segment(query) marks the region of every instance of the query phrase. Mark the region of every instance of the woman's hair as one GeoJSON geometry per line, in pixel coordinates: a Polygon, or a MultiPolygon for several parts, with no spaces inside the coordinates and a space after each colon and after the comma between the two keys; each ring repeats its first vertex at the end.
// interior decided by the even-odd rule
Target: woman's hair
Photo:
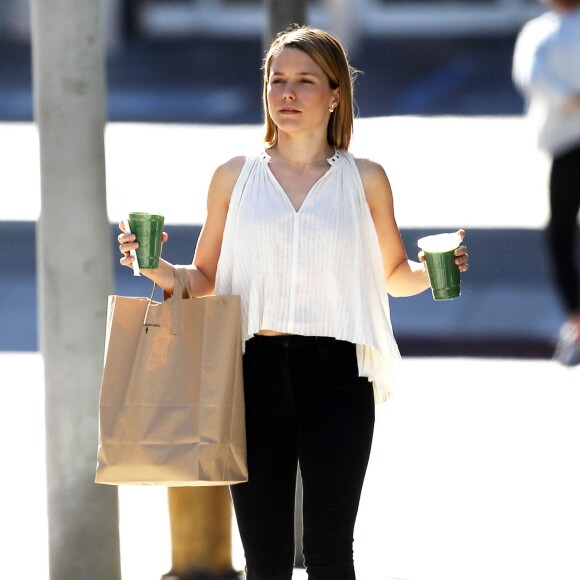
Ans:
{"type": "Polygon", "coordinates": [[[305,26],[291,28],[278,34],[272,43],[264,61],[263,101],[265,122],[265,132],[264,141],[271,144],[276,144],[278,136],[278,130],[269,113],[267,99],[268,83],[272,61],[284,48],[295,48],[303,51],[320,67],[327,77],[331,88],[339,88],[339,103],[330,118],[327,131],[327,137],[329,144],[342,149],[348,149],[353,129],[354,109],[353,84],[358,72],[349,63],[345,48],[335,36],[323,30],[305,26]]]}
{"type": "Polygon", "coordinates": [[[542,3],[554,7],[558,8],[559,7],[565,9],[571,9],[575,7],[580,6],[580,0],[541,0],[542,3]]]}

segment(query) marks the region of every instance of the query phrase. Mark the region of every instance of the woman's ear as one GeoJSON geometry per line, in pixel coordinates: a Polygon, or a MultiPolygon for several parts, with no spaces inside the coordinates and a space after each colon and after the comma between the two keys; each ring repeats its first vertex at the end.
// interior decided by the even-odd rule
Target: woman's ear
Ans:
{"type": "Polygon", "coordinates": [[[338,106],[340,102],[340,95],[339,88],[335,88],[333,92],[333,96],[331,105],[333,109],[334,108],[338,107],[338,106]]]}

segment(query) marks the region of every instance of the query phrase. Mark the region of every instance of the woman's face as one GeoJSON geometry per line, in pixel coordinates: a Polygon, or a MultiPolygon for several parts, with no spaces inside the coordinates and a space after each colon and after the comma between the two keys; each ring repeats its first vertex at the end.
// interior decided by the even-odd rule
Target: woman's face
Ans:
{"type": "Polygon", "coordinates": [[[267,105],[272,120],[281,131],[292,133],[320,130],[326,132],[330,115],[329,108],[338,106],[338,90],[330,87],[329,80],[320,67],[301,49],[286,47],[272,59],[269,74],[267,89],[267,105]]]}

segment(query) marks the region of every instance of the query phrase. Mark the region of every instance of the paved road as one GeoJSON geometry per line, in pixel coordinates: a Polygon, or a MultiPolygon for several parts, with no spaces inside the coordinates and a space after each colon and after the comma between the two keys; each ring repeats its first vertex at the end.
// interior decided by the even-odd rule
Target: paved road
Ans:
{"type": "MultiPolygon", "coordinates": [[[[174,122],[187,123],[257,123],[261,121],[261,46],[259,41],[206,38],[194,38],[181,41],[129,41],[119,55],[111,59],[108,66],[109,116],[111,121],[174,122]]],[[[356,96],[361,117],[416,114],[439,115],[513,115],[522,112],[522,101],[512,86],[510,74],[512,52],[515,39],[513,35],[426,39],[421,37],[364,39],[359,51],[352,56],[352,64],[364,72],[357,83],[356,96]]],[[[30,52],[27,46],[0,42],[0,120],[32,120],[30,52]]]]}
{"type": "MultiPolygon", "coordinates": [[[[479,356],[549,358],[552,352],[552,342],[560,322],[561,314],[552,288],[544,249],[542,232],[534,229],[502,230],[473,229],[469,231],[469,246],[473,254],[474,267],[463,279],[461,299],[451,302],[434,303],[429,293],[407,299],[391,299],[392,319],[402,354],[416,356],[479,356]]],[[[0,351],[34,351],[38,349],[34,234],[35,222],[0,222],[0,245],[5,253],[0,258],[0,268],[9,273],[3,280],[3,300],[0,304],[0,313],[3,323],[0,329],[0,351]]],[[[171,245],[166,248],[165,257],[175,263],[189,263],[200,226],[175,226],[165,228],[170,232],[171,245]]],[[[152,288],[146,279],[133,279],[128,270],[115,265],[115,292],[124,295],[148,295],[152,288]]],[[[433,229],[403,229],[403,240],[411,252],[415,246],[415,241],[433,229]]],[[[111,239],[116,235],[117,227],[112,226],[111,239]]]]}
{"type": "MultiPolygon", "coordinates": [[[[379,408],[375,440],[355,534],[355,556],[360,580],[579,580],[580,562],[577,556],[580,542],[580,472],[578,459],[580,391],[580,368],[565,369],[550,361],[447,358],[408,358],[403,365],[400,385],[391,401],[379,408]]],[[[0,407],[0,450],[4,474],[0,504],[1,578],[47,579],[43,387],[41,359],[37,353],[0,353],[3,382],[3,401],[0,407]]],[[[165,490],[158,488],[121,487],[120,494],[123,580],[157,580],[169,567],[169,538],[165,490]]],[[[243,567],[243,556],[234,524],[234,565],[243,567]]],[[[304,574],[295,573],[295,580],[305,579],[304,574]]]]}

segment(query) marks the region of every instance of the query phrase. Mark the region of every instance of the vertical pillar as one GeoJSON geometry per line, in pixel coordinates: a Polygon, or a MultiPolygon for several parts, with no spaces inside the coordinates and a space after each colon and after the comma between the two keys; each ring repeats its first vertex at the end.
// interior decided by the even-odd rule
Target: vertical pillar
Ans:
{"type": "Polygon", "coordinates": [[[39,290],[39,328],[45,375],[46,431],[50,577],[59,580],[120,580],[117,488],[94,484],[96,457],[98,397],[102,369],[107,296],[112,288],[112,247],[106,208],[104,139],[106,84],[101,2],[92,0],[32,0],[32,41],[35,118],[39,134],[41,169],[41,214],[38,226],[37,267],[39,290]]]}
{"type": "Polygon", "coordinates": [[[170,487],[168,496],[171,532],[172,576],[185,577],[205,574],[210,579],[210,574],[218,578],[238,578],[232,567],[232,538],[231,531],[232,513],[230,493],[227,486],[211,486],[207,487],[170,487]]]}
{"type": "Polygon", "coordinates": [[[307,0],[265,0],[267,16],[266,27],[264,31],[263,40],[264,49],[267,50],[273,38],[281,31],[287,28],[293,24],[297,24],[301,25],[306,24],[306,14],[307,0]]]}
{"type": "Polygon", "coordinates": [[[327,29],[338,36],[347,49],[351,58],[356,54],[359,49],[360,43],[360,25],[359,16],[364,8],[361,0],[324,0],[324,7],[326,26],[327,29]]]}

